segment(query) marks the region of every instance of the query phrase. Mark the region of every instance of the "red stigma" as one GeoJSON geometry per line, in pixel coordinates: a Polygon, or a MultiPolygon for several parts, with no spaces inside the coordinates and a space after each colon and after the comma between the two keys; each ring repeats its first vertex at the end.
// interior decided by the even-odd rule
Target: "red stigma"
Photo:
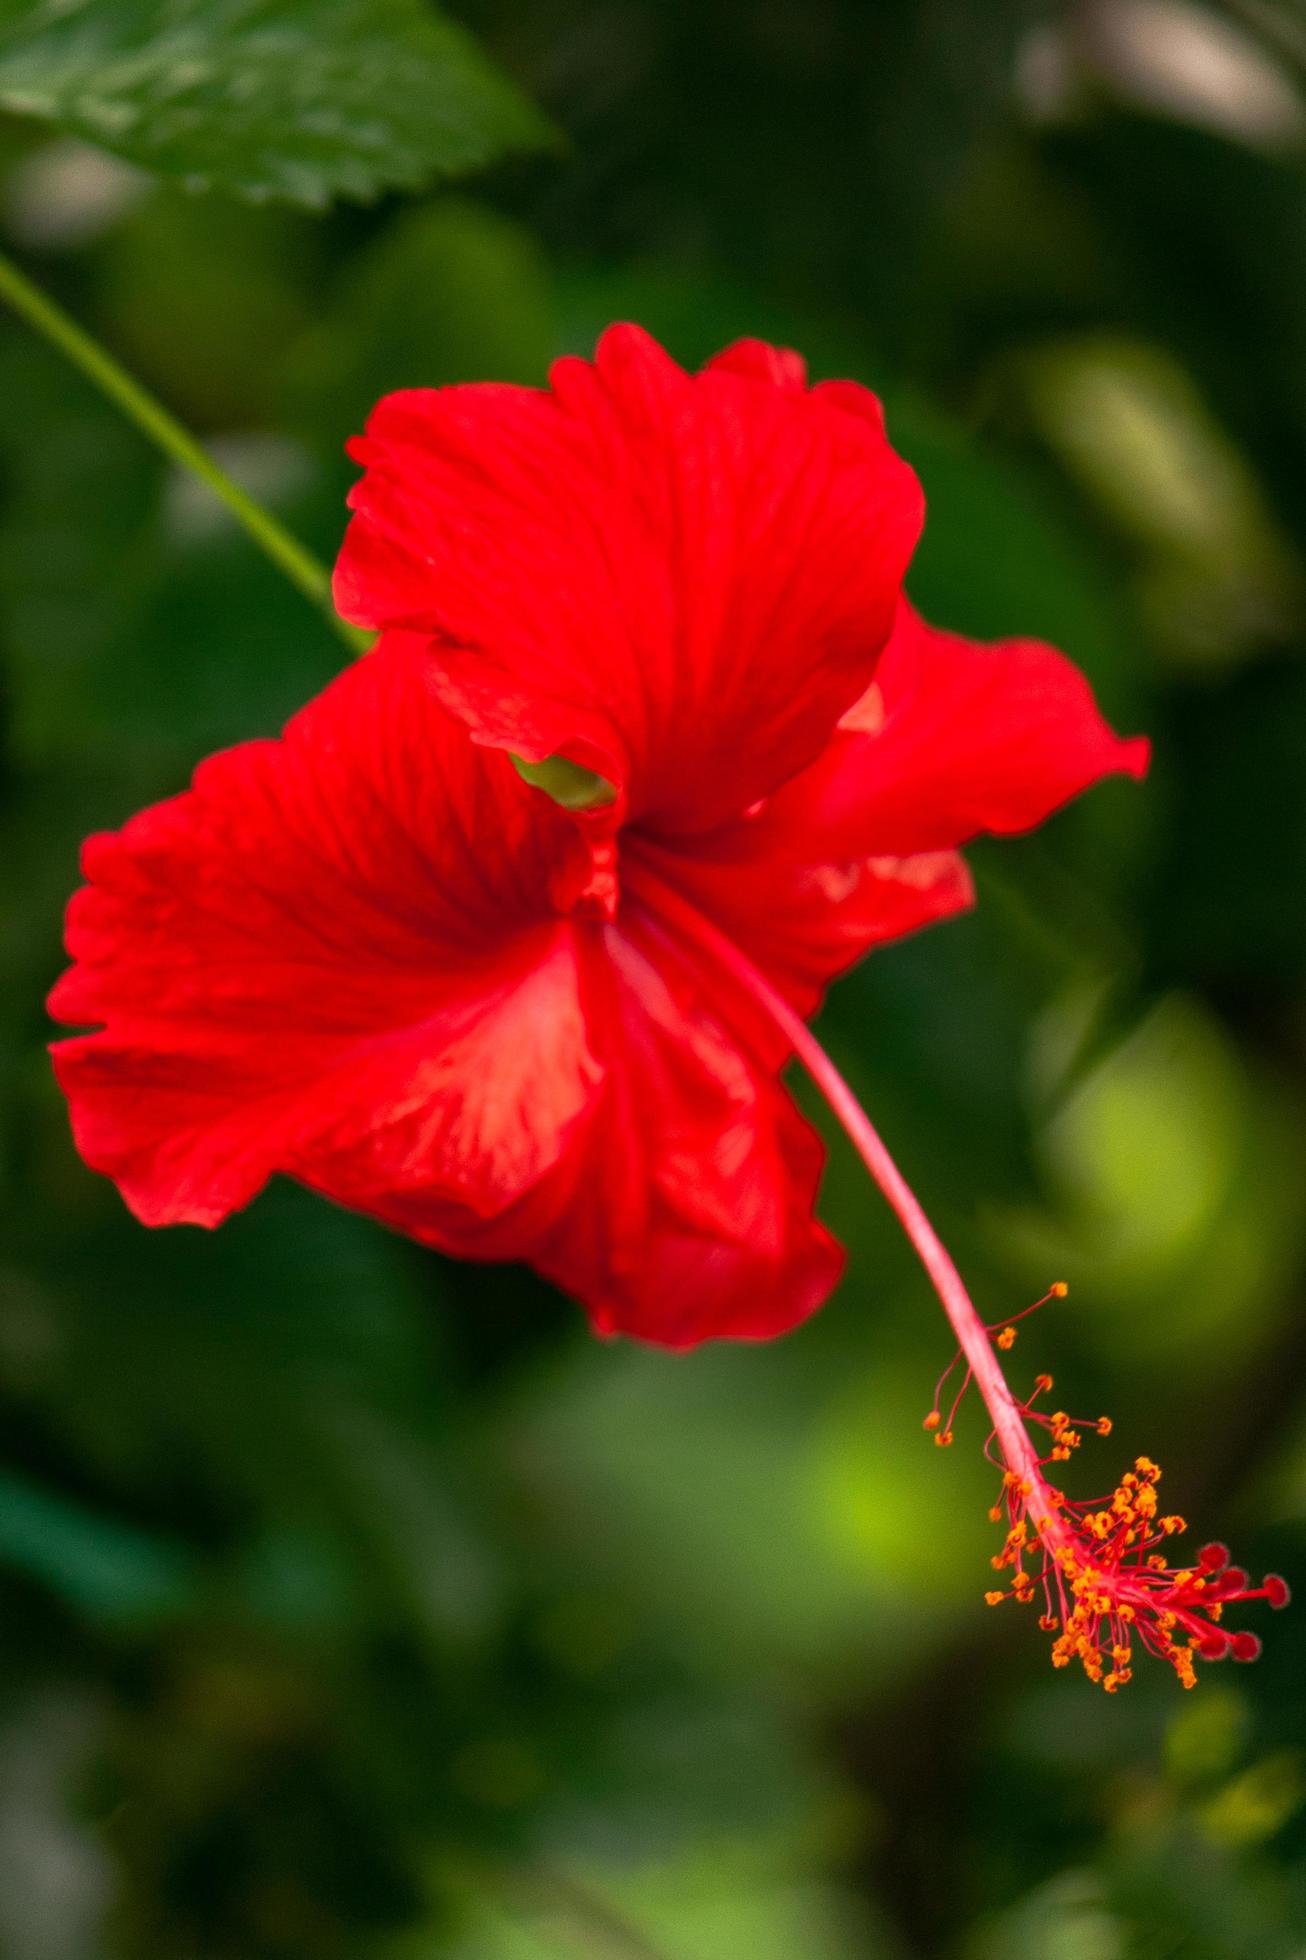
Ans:
{"type": "MultiPolygon", "coordinates": [[[[1007,1526],[1003,1547],[991,1561],[996,1571],[1010,1574],[1009,1588],[986,1592],[987,1603],[1042,1601],[1041,1628],[1054,1635],[1052,1661],[1058,1669],[1078,1660],[1088,1678],[1112,1694],[1131,1679],[1136,1646],[1169,1663],[1186,1689],[1196,1685],[1196,1660],[1254,1662],[1262,1651],[1257,1634],[1221,1625],[1226,1608],[1260,1600],[1277,1610],[1289,1603],[1289,1587],[1276,1573],[1256,1585],[1219,1541],[1202,1546],[1193,1565],[1173,1564],[1168,1543],[1187,1529],[1182,1516],[1160,1511],[1157,1489],[1163,1471],[1151,1458],[1141,1455],[1106,1498],[1073,1501],[1048,1481],[1047,1468],[1071,1460],[1087,1431],[1109,1435],[1110,1420],[1078,1418],[1061,1409],[1045,1415],[1035,1404],[1053,1388],[1051,1377],[1040,1375],[1026,1400],[1011,1402],[1020,1427],[1004,1438],[995,1457],[996,1429],[985,1449],[1003,1469],[1002,1491],[990,1517],[1007,1526]],[[1031,1432],[1047,1434],[1046,1454],[1038,1454],[1031,1432]]],[[[1008,1348],[1001,1334],[1011,1319],[985,1329],[994,1347],[1008,1348]]],[[[948,1415],[950,1430],[961,1397],[948,1415]]],[[[1055,1287],[1043,1298],[1063,1297],[1055,1287]]]]}

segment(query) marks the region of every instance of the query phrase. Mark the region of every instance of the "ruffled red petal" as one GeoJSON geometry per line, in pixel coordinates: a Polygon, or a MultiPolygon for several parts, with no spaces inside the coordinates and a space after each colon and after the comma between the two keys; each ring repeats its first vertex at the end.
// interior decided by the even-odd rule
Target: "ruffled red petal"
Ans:
{"type": "MultiPolygon", "coordinates": [[[[1143,773],[1148,744],[1118,739],[1101,718],[1084,676],[1054,649],[1027,641],[985,646],[928,627],[905,603],[872,687],[848,713],[822,756],[737,820],[688,841],[629,834],[622,847],[628,865],[643,861],[728,936],[805,1016],[816,1009],[827,984],[871,948],[961,911],[974,901],[970,876],[955,847],[980,832],[1028,829],[1106,772],[1143,773]]],[[[746,999],[738,999],[731,1017],[759,1051],[776,1056],[776,1046],[746,999]]]]}
{"type": "MultiPolygon", "coordinates": [[[[973,884],[963,859],[953,851],[922,852],[903,857],[886,855],[843,861],[829,857],[827,837],[806,827],[801,799],[785,789],[748,819],[713,832],[690,851],[640,842],[633,852],[726,934],[805,1017],[816,1011],[830,982],[875,946],[901,938],[969,907],[974,901],[973,884]]],[[[741,1000],[735,1009],[739,1025],[752,1027],[754,1045],[775,1056],[775,1035],[769,1024],[758,1027],[753,1003],[741,1000]]]]}
{"type": "Polygon", "coordinates": [[[802,810],[802,821],[825,854],[848,860],[875,853],[911,854],[952,849],[983,833],[1012,834],[1030,829],[1107,773],[1142,778],[1151,752],[1145,738],[1118,738],[1102,717],[1087,679],[1064,655],[1039,642],[1016,640],[986,645],[928,626],[906,601],[870,688],[848,713],[823,757],[783,791],[783,808],[771,812],[773,826],[787,813],[802,810]]]}
{"type": "MultiPolygon", "coordinates": [[[[705,372],[731,373],[779,388],[802,392],[807,386],[807,369],[805,359],[794,350],[778,347],[756,338],[744,337],[732,343],[706,363],[705,372]]],[[[872,400],[867,390],[857,390],[872,400]]]]}
{"type": "Polygon", "coordinates": [[[56,1045],[53,1055],[83,1157],[114,1180],[145,1223],[218,1222],[279,1170],[313,1182],[341,1202],[371,1210],[398,1192],[439,1191],[486,1215],[502,1209],[551,1168],[601,1079],[587,1036],[573,936],[554,899],[589,869],[570,820],[520,780],[507,758],[478,751],[433,695],[427,659],[400,639],[367,655],[290,722],[282,739],[248,743],[205,762],[187,793],[142,812],[121,831],[89,839],[66,933],[74,964],[50,997],[55,1018],[99,1030],[56,1045]]]}
{"type": "Polygon", "coordinates": [[[699,975],[681,952],[663,944],[651,922],[629,907],[619,927],[581,926],[592,1037],[604,1067],[604,1088],[555,1169],[507,1212],[483,1221],[440,1200],[409,1195],[385,1207],[390,1221],[427,1242],[466,1258],[526,1260],[585,1305],[597,1331],[686,1349],[711,1338],[769,1339],[791,1328],[825,1302],[842,1269],[842,1251],[812,1214],[824,1156],[821,1145],[772,1074],[748,1059],[708,1005],[717,996],[716,976],[699,975]]]}
{"type": "Polygon", "coordinates": [[[736,815],[819,755],[840,715],[867,685],[893,620],[900,582],[922,522],[922,499],[914,475],[886,444],[874,398],[852,387],[805,389],[797,356],[745,341],[691,378],[639,329],[622,325],[604,335],[592,364],[572,357],[555,364],[549,392],[496,385],[408,391],[384,399],[352,452],[367,466],[335,577],[338,604],[365,626],[402,625],[429,633],[436,647],[442,696],[481,741],[536,761],[557,753],[613,781],[629,815],[665,829],[699,831],[736,815]]]}

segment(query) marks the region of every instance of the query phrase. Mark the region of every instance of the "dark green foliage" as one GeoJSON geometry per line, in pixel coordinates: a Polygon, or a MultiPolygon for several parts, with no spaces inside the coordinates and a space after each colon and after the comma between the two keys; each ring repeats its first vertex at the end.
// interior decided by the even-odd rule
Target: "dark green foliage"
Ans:
{"type": "Polygon", "coordinates": [[[479,167],[502,152],[536,146],[549,137],[546,123],[488,63],[465,32],[420,0],[71,0],[5,0],[0,7],[0,107],[47,121],[132,163],[196,189],[215,188],[321,208],[338,197],[367,198],[479,167]]]}

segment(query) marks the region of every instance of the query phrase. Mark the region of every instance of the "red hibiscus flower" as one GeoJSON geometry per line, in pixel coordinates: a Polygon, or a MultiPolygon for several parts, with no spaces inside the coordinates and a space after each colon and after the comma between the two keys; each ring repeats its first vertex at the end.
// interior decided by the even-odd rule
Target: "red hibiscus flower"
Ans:
{"type": "Polygon", "coordinates": [[[809,1015],[827,982],[871,947],[966,907],[972,892],[958,847],[979,833],[1023,831],[1108,771],[1142,774],[1146,744],[1113,736],[1077,670],[1052,649],[1025,641],[982,647],[925,626],[900,593],[923,513],[918,483],[887,443],[876,399],[851,383],[807,385],[797,356],[742,342],[690,377],[634,327],[607,333],[593,362],[559,361],[546,391],[494,385],[403,392],[382,401],[354,452],[366,467],[336,578],[341,610],[381,634],[375,647],[271,740],[252,742],[204,762],[187,792],[88,842],[52,1012],[83,1032],[53,1050],[79,1148],[145,1223],[218,1223],[279,1172],[444,1250],[479,1259],[525,1259],[584,1302],[596,1326],[670,1345],[779,1334],[821,1304],[837,1278],[841,1254],[813,1214],[822,1150],[777,1079],[796,1042],[782,1015],[809,1015]],[[567,810],[516,765],[571,775],[599,792],[567,810]]]}
{"type": "Polygon", "coordinates": [[[278,1171],[457,1255],[526,1259],[585,1303],[596,1326],[673,1346],[780,1333],[822,1303],[841,1256],[813,1215],[821,1148],[779,1085],[783,1063],[800,1057],[917,1249],[959,1342],[924,1427],[946,1446],[969,1382],[984,1400],[1001,1487],[990,1517],[1006,1529],[989,1603],[1042,1601],[1054,1657],[1112,1692],[1130,1679],[1135,1649],[1162,1657],[1192,1687],[1198,1660],[1254,1659],[1260,1641],[1221,1624],[1228,1606],[1289,1599],[1277,1574],[1256,1585],[1219,1544],[1179,1567],[1168,1549],[1185,1521],[1158,1508],[1158,1465],[1140,1456],[1106,1501],[1072,1501],[1049,1477],[1106,1420],[1044,1411],[1050,1376],[1018,1397],[1001,1370],[1024,1314],[987,1325],[871,1123],[805,1025],[827,982],[869,948],[965,907],[972,893],[958,847],[979,833],[1023,831],[1107,772],[1143,773],[1147,745],[1113,736],[1079,673],[1055,650],[1025,641],[982,647],[927,627],[900,592],[923,512],[916,480],[888,446],[875,399],[850,383],[808,388],[797,356],[742,342],[690,378],[635,328],[615,328],[590,363],[561,361],[546,392],[491,386],[396,394],[380,404],[356,453],[366,467],[336,578],[341,610],[381,636],[371,652],[293,720],[280,740],[249,743],[204,763],[188,792],[89,842],[67,929],[74,964],[51,997],[57,1017],[95,1030],[55,1046],[79,1147],[146,1223],[218,1223],[278,1171]],[[938,1396],[965,1363],[949,1413],[938,1396]]]}

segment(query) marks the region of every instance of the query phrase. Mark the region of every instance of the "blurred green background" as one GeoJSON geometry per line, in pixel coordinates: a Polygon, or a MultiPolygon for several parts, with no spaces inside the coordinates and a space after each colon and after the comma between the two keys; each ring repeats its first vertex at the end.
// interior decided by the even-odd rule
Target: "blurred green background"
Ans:
{"type": "MultiPolygon", "coordinates": [[[[1191,1697],[1158,1667],[1112,1702],[1051,1667],[1031,1614],[985,1612],[991,1488],[973,1408],[950,1455],[926,1449],[919,1424],[948,1347],[941,1315],[883,1207],[834,1138],[822,1210],[851,1251],[848,1280],[817,1321],[778,1345],[672,1357],[589,1339],[578,1311],[521,1272],[459,1269],[286,1186],[218,1233],[145,1233],[75,1157],[43,1049],[79,838],[180,787],[202,753],[277,727],[342,658],[327,628],[197,485],[177,475],[43,343],[3,315],[0,350],[0,1954],[14,1960],[1229,1960],[1306,1956],[1306,1613],[1274,1618],[1257,1668],[1210,1667],[1191,1697]]],[[[329,559],[342,533],[346,438],[385,389],[489,376],[532,382],[617,316],[641,320],[687,363],[752,332],[878,387],[931,506],[911,593],[942,625],[1053,638],[1087,669],[1116,725],[1156,739],[1149,783],[1104,786],[1031,840],[977,849],[978,913],[876,957],[838,989],[821,1027],[995,1318],[1066,1277],[1071,1297],[1027,1326],[1015,1359],[1117,1424],[1074,1468],[1086,1495],[1145,1449],[1165,1463],[1167,1500],[1253,1565],[1302,1575],[1306,1488],[1306,12],[1270,1],[1102,0],[1065,10],[1006,1],[469,0],[455,11],[564,140],[459,182],[314,214],[172,189],[25,120],[0,121],[0,239],[213,446],[228,468],[329,559]]]]}

